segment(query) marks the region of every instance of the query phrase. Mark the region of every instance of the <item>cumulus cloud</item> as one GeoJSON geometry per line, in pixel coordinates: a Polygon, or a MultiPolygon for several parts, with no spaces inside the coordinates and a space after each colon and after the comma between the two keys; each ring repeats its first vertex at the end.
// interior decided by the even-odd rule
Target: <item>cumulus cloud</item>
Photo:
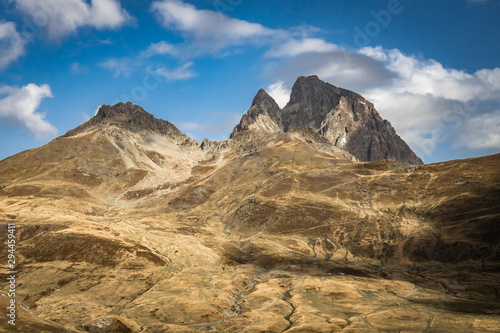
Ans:
{"type": "Polygon", "coordinates": [[[49,39],[58,39],[75,32],[78,28],[87,27],[95,28],[100,30],[107,29],[115,29],[134,21],[127,11],[121,7],[120,1],[114,0],[93,0],[89,3],[85,0],[48,0],[44,1],[34,0],[15,0],[16,8],[24,14],[28,15],[36,26],[46,33],[49,39]]]}
{"type": "Polygon", "coordinates": [[[398,78],[398,82],[396,92],[401,93],[409,93],[419,95],[424,95],[429,94],[436,97],[448,98],[465,102],[472,99],[476,96],[477,90],[484,84],[477,76],[455,69],[445,69],[441,64],[434,60],[419,60],[413,57],[404,55],[398,50],[384,50],[380,47],[373,48],[368,47],[360,50],[359,53],[379,61],[384,64],[387,69],[397,74],[398,78]]]}
{"type": "Polygon", "coordinates": [[[0,70],[2,70],[9,66],[12,62],[16,60],[24,54],[25,50],[25,42],[18,32],[17,32],[15,24],[12,22],[0,22],[0,70]]]}
{"type": "Polygon", "coordinates": [[[282,108],[289,102],[290,98],[290,87],[286,85],[283,81],[280,80],[270,85],[267,89],[268,94],[274,99],[281,109],[282,108]]]}
{"type": "Polygon", "coordinates": [[[500,148],[500,110],[496,110],[495,112],[480,114],[470,119],[464,124],[465,130],[463,135],[458,138],[457,146],[465,147],[472,150],[478,149],[483,150],[490,150],[498,152],[500,148]]]}
{"type": "Polygon", "coordinates": [[[41,85],[29,84],[22,87],[0,86],[0,97],[4,97],[0,101],[0,118],[2,118],[4,123],[15,125],[23,125],[33,135],[38,139],[50,137],[57,134],[57,129],[46,120],[44,114],[36,112],[43,98],[52,97],[52,93],[50,88],[47,84],[41,85]]]}

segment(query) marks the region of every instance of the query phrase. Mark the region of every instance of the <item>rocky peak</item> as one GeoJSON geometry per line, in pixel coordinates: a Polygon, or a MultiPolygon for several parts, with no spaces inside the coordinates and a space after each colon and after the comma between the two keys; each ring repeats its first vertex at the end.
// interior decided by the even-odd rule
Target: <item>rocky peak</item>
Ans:
{"type": "Polygon", "coordinates": [[[254,130],[268,132],[282,132],[281,111],[278,105],[275,101],[264,89],[260,89],[256,96],[254,97],[251,108],[247,112],[242,118],[240,122],[233,130],[230,137],[232,138],[239,132],[246,130],[254,130]]]}
{"type": "Polygon", "coordinates": [[[422,162],[402,139],[397,134],[389,122],[381,118],[374,106],[357,93],[332,85],[321,80],[316,75],[299,77],[293,85],[289,103],[281,110],[274,100],[262,88],[252,101],[252,106],[233,130],[231,137],[234,137],[236,133],[247,130],[255,130],[269,132],[290,132],[305,128],[310,128],[329,140],[331,144],[350,153],[361,161],[370,161],[384,159],[389,159],[412,164],[422,164],[422,162]]]}
{"type": "Polygon", "coordinates": [[[353,92],[340,88],[334,86],[328,83],[322,81],[315,75],[311,76],[303,76],[298,78],[293,86],[289,102],[283,110],[282,115],[283,124],[285,131],[292,131],[304,127],[308,127],[314,130],[319,130],[322,122],[326,116],[339,102],[341,97],[345,97],[349,99],[362,98],[361,96],[353,92]]]}
{"type": "Polygon", "coordinates": [[[110,126],[115,126],[121,129],[136,132],[155,132],[159,134],[164,135],[177,144],[188,145],[197,145],[197,142],[191,139],[169,122],[161,119],[156,118],[139,106],[130,102],[124,103],[120,102],[112,106],[106,105],[101,106],[95,116],[85,123],[67,132],[63,137],[69,137],[77,135],[90,130],[106,128],[110,126]]]}
{"type": "Polygon", "coordinates": [[[254,98],[252,102],[252,106],[258,105],[267,104],[273,107],[278,106],[275,101],[264,89],[260,89],[254,98]]]}
{"type": "Polygon", "coordinates": [[[102,121],[112,119],[116,120],[123,119],[127,118],[127,120],[138,121],[154,118],[154,117],[139,106],[133,104],[129,101],[130,102],[124,103],[120,102],[112,106],[108,105],[102,105],[95,116],[96,121],[102,121]]]}
{"type": "Polygon", "coordinates": [[[361,161],[370,161],[384,159],[390,159],[413,164],[422,164],[422,162],[409,147],[397,134],[389,122],[381,118],[374,106],[360,95],[351,91],[337,87],[322,81],[316,75],[305,77],[299,77],[293,86],[290,101],[281,113],[283,127],[285,131],[293,131],[305,127],[309,127],[325,137],[334,145],[349,152],[361,161]]]}

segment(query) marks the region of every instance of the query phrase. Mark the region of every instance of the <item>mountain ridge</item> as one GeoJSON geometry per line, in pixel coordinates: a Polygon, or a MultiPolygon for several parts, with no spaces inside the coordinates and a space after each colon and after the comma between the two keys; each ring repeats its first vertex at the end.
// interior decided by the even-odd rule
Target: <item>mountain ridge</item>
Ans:
{"type": "MultiPolygon", "coordinates": [[[[370,161],[382,159],[390,159],[415,165],[423,164],[423,162],[399,136],[389,122],[381,118],[374,106],[360,95],[354,92],[334,86],[320,80],[317,75],[299,77],[293,85],[289,101],[283,109],[261,106],[261,112],[256,114],[254,106],[243,116],[240,124],[235,127],[231,137],[237,132],[252,129],[266,131],[280,131],[289,132],[305,127],[311,128],[327,138],[333,145],[349,152],[361,161],[370,161]],[[266,119],[263,113],[276,116],[266,119]]],[[[264,96],[261,91],[256,95],[264,96]]]]}

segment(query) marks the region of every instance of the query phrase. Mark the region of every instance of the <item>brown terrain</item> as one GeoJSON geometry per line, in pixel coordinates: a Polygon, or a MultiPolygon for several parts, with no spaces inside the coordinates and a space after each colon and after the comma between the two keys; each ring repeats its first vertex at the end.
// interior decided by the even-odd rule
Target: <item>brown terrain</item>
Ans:
{"type": "Polygon", "coordinates": [[[311,125],[300,127],[290,114],[299,112],[296,99],[281,111],[263,90],[227,142],[193,141],[168,122],[159,120],[131,103],[102,107],[96,117],[44,146],[14,155],[0,162],[0,208],[2,273],[7,271],[7,223],[17,223],[17,318],[15,328],[7,323],[7,274],[0,278],[0,332],[500,332],[500,155],[424,165],[411,165],[405,162],[422,163],[366,100],[339,89],[340,97],[333,95],[332,107],[311,125]],[[339,112],[349,126],[337,126],[333,120],[339,112]],[[334,144],[338,135],[343,135],[345,145],[334,144]],[[362,126],[384,126],[364,131],[362,126]],[[335,132],[350,126],[354,131],[335,132]],[[388,159],[375,159],[389,153],[388,159]]]}

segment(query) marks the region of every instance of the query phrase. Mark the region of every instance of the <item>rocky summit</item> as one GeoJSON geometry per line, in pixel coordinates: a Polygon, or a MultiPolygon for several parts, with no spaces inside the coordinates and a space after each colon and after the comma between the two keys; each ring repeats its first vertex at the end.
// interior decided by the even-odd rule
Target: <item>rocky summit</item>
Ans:
{"type": "Polygon", "coordinates": [[[489,156],[423,165],[370,104],[359,95],[323,82],[316,77],[300,77],[294,85],[290,102],[282,110],[264,90],[259,91],[248,111],[226,142],[192,140],[171,124],[130,103],[101,107],[93,119],[43,146],[20,153],[0,161],[0,239],[6,250],[8,224],[16,226],[16,327],[6,321],[9,303],[8,251],[0,251],[2,269],[0,284],[0,332],[477,332],[497,332],[500,325],[500,154],[489,156]]]}
{"type": "Polygon", "coordinates": [[[358,94],[321,81],[316,75],[307,77],[299,77],[293,86],[289,103],[281,110],[270,96],[261,89],[256,97],[258,106],[253,105],[246,115],[244,115],[239,125],[235,127],[232,136],[237,132],[245,130],[259,128],[264,131],[281,131],[288,132],[297,130],[301,128],[310,128],[324,136],[335,146],[347,151],[361,161],[371,161],[383,159],[394,160],[415,165],[419,165],[423,163],[400,137],[396,133],[394,129],[387,120],[382,119],[372,104],[358,94]]]}

